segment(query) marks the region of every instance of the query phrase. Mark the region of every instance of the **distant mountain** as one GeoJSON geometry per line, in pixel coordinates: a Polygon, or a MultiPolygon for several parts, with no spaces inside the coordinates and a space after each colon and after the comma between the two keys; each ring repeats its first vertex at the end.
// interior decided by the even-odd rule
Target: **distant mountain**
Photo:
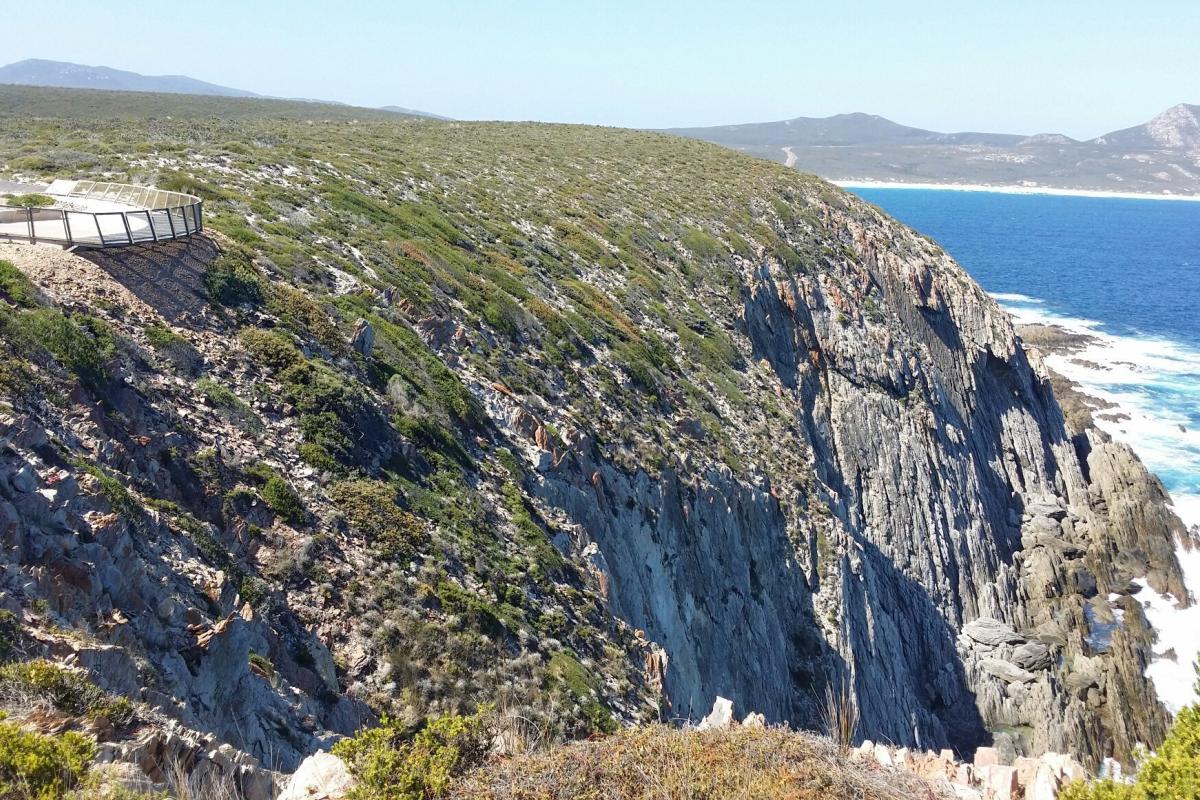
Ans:
{"type": "MultiPolygon", "coordinates": [[[[245,90],[222,86],[179,75],[149,76],[102,66],[89,66],[66,62],[38,59],[29,59],[0,67],[0,84],[89,89],[252,98],[265,98],[266,96],[245,90]]],[[[378,110],[401,114],[443,120],[450,119],[435,114],[394,106],[386,106],[378,110]]],[[[335,105],[347,105],[341,102],[305,98],[277,98],[335,105]]]]}
{"type": "Polygon", "coordinates": [[[452,118],[431,113],[415,110],[393,105],[379,107],[379,110],[412,116],[417,116],[437,120],[448,121],[452,118]]]}
{"type": "Polygon", "coordinates": [[[663,132],[705,140],[787,164],[834,181],[994,185],[1186,195],[1200,195],[1200,106],[1180,104],[1141,125],[1082,142],[1054,132],[1027,136],[979,132],[943,133],[903,125],[877,115],[853,113],[821,118],[800,117],[784,121],[708,127],[671,129],[663,132]]]}
{"type": "Polygon", "coordinates": [[[1024,137],[1004,134],[966,133],[946,134],[898,124],[881,116],[862,113],[849,113],[823,118],[799,117],[785,121],[699,128],[672,129],[666,132],[693,138],[700,138],[729,146],[828,147],[946,143],[964,144],[968,143],[1005,145],[1018,143],[1024,137]]]}
{"type": "Polygon", "coordinates": [[[1200,152],[1200,105],[1179,104],[1161,113],[1145,124],[1107,134],[1094,140],[1097,144],[1130,150],[1174,149],[1200,152]]]}
{"type": "Polygon", "coordinates": [[[206,95],[237,97],[261,97],[252,92],[218,85],[178,75],[149,76],[102,66],[88,66],[64,62],[36,59],[29,59],[0,67],[0,84],[14,84],[38,86],[206,95]]]}

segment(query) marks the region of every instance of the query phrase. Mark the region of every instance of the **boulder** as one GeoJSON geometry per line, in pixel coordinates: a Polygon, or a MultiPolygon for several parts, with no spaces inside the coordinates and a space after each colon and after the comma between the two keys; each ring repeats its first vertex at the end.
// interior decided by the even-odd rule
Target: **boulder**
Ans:
{"type": "Polygon", "coordinates": [[[963,626],[962,633],[974,641],[986,647],[996,647],[1002,644],[1020,644],[1027,640],[1007,625],[993,618],[987,617],[981,617],[963,626]]]}
{"type": "Polygon", "coordinates": [[[730,727],[733,723],[733,704],[731,700],[718,696],[715,701],[712,710],[695,728],[700,731],[715,729],[722,729],[730,727]]]}
{"type": "Polygon", "coordinates": [[[1053,662],[1048,646],[1040,642],[1028,642],[1017,647],[1014,651],[1010,659],[1012,663],[1025,670],[1044,670],[1049,668],[1053,662]]]}
{"type": "Polygon", "coordinates": [[[985,796],[993,800],[1017,800],[1019,793],[1018,771],[1013,767],[996,764],[977,769],[977,778],[985,796]]]}
{"type": "Polygon", "coordinates": [[[977,771],[982,768],[1000,764],[999,753],[994,747],[978,747],[975,752],[973,762],[977,771]]]}
{"type": "Polygon", "coordinates": [[[1035,758],[1021,756],[1015,759],[1014,766],[1017,770],[1018,782],[1022,787],[1030,786],[1033,782],[1040,764],[1039,760],[1035,758]]]}
{"type": "Polygon", "coordinates": [[[989,658],[981,660],[980,667],[987,673],[1008,683],[1027,683],[1035,680],[1036,676],[1027,670],[1023,669],[1012,663],[999,659],[989,658]]]}
{"type": "Polygon", "coordinates": [[[291,776],[277,800],[340,800],[355,786],[356,782],[344,761],[338,757],[324,751],[319,751],[304,760],[295,773],[291,776]]]}
{"type": "Polygon", "coordinates": [[[1054,498],[1039,498],[1030,500],[1025,504],[1024,513],[1031,517],[1042,517],[1060,520],[1065,519],[1067,512],[1058,503],[1054,498]]]}
{"type": "Polygon", "coordinates": [[[32,493],[38,488],[38,479],[36,474],[31,465],[26,464],[10,477],[10,482],[13,488],[19,492],[26,493],[32,493]]]}
{"type": "Polygon", "coordinates": [[[354,350],[360,353],[365,357],[370,357],[375,341],[375,332],[369,321],[359,318],[356,323],[351,338],[351,345],[354,350]]]}
{"type": "Polygon", "coordinates": [[[1026,787],[1026,800],[1056,800],[1060,784],[1054,773],[1053,768],[1043,763],[1039,767],[1031,784],[1026,787]]]}
{"type": "Polygon", "coordinates": [[[760,713],[752,712],[746,716],[742,722],[742,726],[748,728],[762,728],[766,727],[766,723],[765,716],[760,713]]]}

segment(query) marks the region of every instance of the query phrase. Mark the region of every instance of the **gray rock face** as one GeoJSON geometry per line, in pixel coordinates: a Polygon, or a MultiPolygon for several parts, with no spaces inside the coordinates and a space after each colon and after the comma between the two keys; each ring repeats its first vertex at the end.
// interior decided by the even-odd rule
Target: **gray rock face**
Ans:
{"type": "MultiPolygon", "coordinates": [[[[1137,741],[1158,741],[1167,719],[1144,676],[1152,635],[1132,602],[1106,653],[1092,654],[1083,605],[1141,575],[1161,590],[1185,597],[1173,546],[1183,529],[1164,504],[1165,494],[1128,449],[1093,430],[1069,432],[1037,353],[1024,350],[1007,316],[943,252],[878,216],[828,208],[825,231],[840,241],[846,256],[811,271],[786,269],[769,258],[743,264],[743,308],[725,318],[756,366],[745,391],[781,409],[762,429],[747,410],[725,415],[732,436],[764,441],[747,470],[698,465],[677,454],[655,473],[621,466],[580,427],[566,453],[543,454],[534,491],[553,514],[571,521],[577,547],[593,546],[613,611],[663,646],[670,660],[664,683],[672,717],[699,718],[716,694],[777,720],[813,726],[828,677],[852,681],[861,718],[860,735],[918,747],[969,749],[990,739],[995,728],[1019,728],[1026,752],[1063,751],[1095,764],[1107,749],[1126,759],[1137,741]],[[1076,656],[1096,659],[1089,694],[1063,688],[1076,656]]],[[[495,395],[492,416],[504,425],[513,412],[495,395]]]]}

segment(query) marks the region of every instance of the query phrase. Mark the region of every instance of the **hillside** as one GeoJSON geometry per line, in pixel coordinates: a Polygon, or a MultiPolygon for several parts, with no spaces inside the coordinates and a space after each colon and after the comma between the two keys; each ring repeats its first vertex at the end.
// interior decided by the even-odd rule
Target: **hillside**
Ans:
{"type": "Polygon", "coordinates": [[[974,133],[946,134],[902,125],[877,115],[851,113],[822,118],[801,117],[778,122],[695,128],[672,129],[667,132],[677,135],[702,139],[734,148],[779,147],[841,147],[931,144],[969,144],[1014,145],[1026,138],[1018,135],[974,133]]]}
{"type": "Polygon", "coordinates": [[[255,93],[214,84],[179,75],[148,76],[102,66],[93,66],[39,59],[28,59],[0,67],[0,84],[11,84],[50,87],[189,94],[237,97],[257,97],[255,93]]]}
{"type": "Polygon", "coordinates": [[[1196,106],[1178,105],[1157,116],[1148,123],[1081,142],[1058,134],[1017,135],[988,133],[942,133],[901,125],[873,114],[844,114],[826,118],[799,118],[776,122],[670,130],[675,134],[704,140],[776,161],[837,181],[992,185],[1161,194],[1200,195],[1200,115],[1196,106]]]}
{"type": "Polygon", "coordinates": [[[1144,674],[1153,641],[1130,581],[1185,597],[1173,542],[1184,533],[1158,485],[1127,448],[1086,427],[1069,428],[1036,353],[1025,352],[1007,316],[938,246],[822,180],[702,142],[650,133],[574,126],[409,120],[383,112],[256,100],[0,88],[0,178],[98,176],[194,192],[204,198],[210,236],[185,245],[69,253],[10,244],[0,248],[0,527],[5,543],[0,583],[8,657],[80,667],[105,692],[68,705],[17,675],[10,711],[33,724],[81,727],[105,740],[104,757],[154,766],[171,755],[247,776],[295,768],[306,755],[387,715],[405,725],[490,700],[553,742],[613,731],[629,722],[698,719],[720,694],[772,721],[819,729],[826,690],[847,686],[862,719],[856,737],[966,754],[989,741],[1009,753],[1069,752],[1091,765],[1161,739],[1168,720],[1144,674]],[[116,694],[134,704],[114,721],[116,694]]]}
{"type": "Polygon", "coordinates": [[[1099,144],[1115,149],[1128,151],[1165,150],[1182,150],[1200,154],[1200,106],[1184,104],[1179,104],[1165,111],[1145,124],[1107,134],[1094,141],[1099,144]]]}
{"type": "MultiPolygon", "coordinates": [[[[0,85],[79,89],[247,98],[260,98],[264,96],[250,91],[222,86],[180,75],[147,76],[138,73],[101,66],[92,66],[39,59],[29,59],[0,66],[0,85]]],[[[446,119],[437,115],[389,104],[377,110],[412,116],[446,119]]],[[[293,98],[293,102],[313,102],[345,105],[329,101],[293,98]]]]}

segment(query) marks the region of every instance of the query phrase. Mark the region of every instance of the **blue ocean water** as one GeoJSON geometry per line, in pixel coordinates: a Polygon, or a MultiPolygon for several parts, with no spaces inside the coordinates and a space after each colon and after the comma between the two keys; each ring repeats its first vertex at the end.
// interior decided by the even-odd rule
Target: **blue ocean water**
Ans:
{"type": "Polygon", "coordinates": [[[1127,419],[1100,419],[1101,425],[1113,435],[1129,442],[1172,492],[1182,516],[1192,525],[1200,521],[1200,202],[1019,194],[946,190],[860,188],[852,191],[939,243],[1020,321],[1050,322],[1097,336],[1098,344],[1073,359],[1053,358],[1051,365],[1107,401],[1116,403],[1127,419]]]}
{"type": "Polygon", "coordinates": [[[988,292],[1022,294],[1038,298],[1063,315],[1098,321],[1111,333],[1165,336],[1200,349],[1200,315],[1195,302],[1200,296],[1200,202],[906,189],[856,189],[855,193],[940,243],[988,292]]]}
{"type": "MultiPolygon", "coordinates": [[[[1080,384],[1088,393],[1113,405],[1093,412],[1098,425],[1113,436],[1128,443],[1164,483],[1182,520],[1200,535],[1200,202],[1148,200],[910,189],[854,189],[856,193],[939,243],[1020,322],[1051,323],[1092,336],[1094,343],[1079,353],[1047,357],[1048,365],[1080,384]]],[[[1144,585],[1137,595],[1158,634],[1154,659],[1147,669],[1161,697],[1174,712],[1194,700],[1192,664],[1200,653],[1200,603],[1180,609],[1175,600],[1144,585]]],[[[1200,548],[1176,547],[1190,594],[1200,601],[1200,548]]]]}

